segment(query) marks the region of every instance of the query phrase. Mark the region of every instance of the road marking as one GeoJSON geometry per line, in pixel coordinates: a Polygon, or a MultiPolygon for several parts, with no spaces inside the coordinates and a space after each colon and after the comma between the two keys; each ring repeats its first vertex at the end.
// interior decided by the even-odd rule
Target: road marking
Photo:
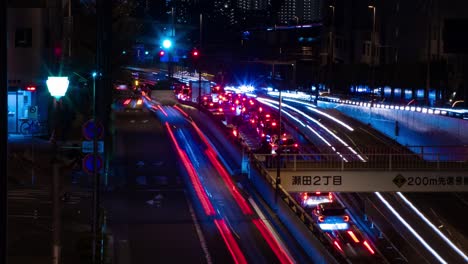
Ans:
{"type": "Polygon", "coordinates": [[[44,219],[45,218],[49,219],[53,218],[50,216],[43,216],[27,215],[8,215],[8,217],[15,218],[33,218],[37,219],[40,218],[44,219]]]}
{"type": "Polygon", "coordinates": [[[288,248],[287,248],[282,240],[274,229],[271,225],[269,220],[267,220],[267,219],[258,206],[254,200],[250,197],[249,196],[248,200],[257,214],[258,214],[261,221],[263,222],[280,246],[284,251],[290,259],[294,259],[291,254],[288,248]]]}
{"type": "Polygon", "coordinates": [[[146,189],[136,190],[136,192],[182,192],[186,191],[182,188],[169,188],[167,189],[146,189]]]}
{"type": "Polygon", "coordinates": [[[197,218],[194,211],[193,206],[191,202],[188,198],[185,192],[184,191],[184,196],[186,199],[193,222],[196,229],[197,235],[200,242],[200,244],[205,255],[206,260],[208,264],[213,264],[206,242],[197,218]]]}

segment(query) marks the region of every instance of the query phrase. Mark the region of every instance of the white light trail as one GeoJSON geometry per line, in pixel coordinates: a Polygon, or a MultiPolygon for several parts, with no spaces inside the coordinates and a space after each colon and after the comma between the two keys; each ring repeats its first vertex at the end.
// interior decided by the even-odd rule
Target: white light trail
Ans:
{"type": "Polygon", "coordinates": [[[301,104],[307,106],[308,109],[326,117],[332,120],[341,125],[350,131],[354,131],[354,130],[351,126],[336,118],[332,116],[325,112],[319,110],[315,108],[315,106],[305,102],[297,100],[291,99],[284,99],[284,100],[293,102],[301,104]]]}
{"type": "MultiPolygon", "coordinates": [[[[306,124],[302,122],[302,121],[295,117],[290,114],[290,113],[283,111],[283,113],[287,115],[294,120],[302,125],[302,126],[306,126],[306,124]]],[[[263,103],[271,107],[279,110],[279,107],[269,103],[265,102],[263,103]]]]}
{"type": "Polygon", "coordinates": [[[468,262],[468,256],[461,250],[451,241],[435,226],[407,199],[401,192],[397,192],[397,194],[409,207],[428,225],[454,250],[467,262],[468,262]]]}
{"type": "MultiPolygon", "coordinates": [[[[307,115],[307,114],[300,110],[294,107],[284,103],[283,102],[283,106],[292,110],[303,116],[305,118],[315,123],[336,139],[342,144],[346,147],[350,146],[343,140],[335,134],[325,126],[317,120],[307,115]]],[[[259,101],[263,103],[270,102],[276,104],[274,103],[278,103],[274,100],[262,98],[258,98],[259,101]]],[[[360,155],[356,155],[361,161],[365,162],[365,158],[364,160],[360,155]]],[[[282,112],[286,113],[283,109],[282,112]]]]}
{"type": "Polygon", "coordinates": [[[382,201],[384,205],[386,205],[388,209],[392,212],[403,225],[417,238],[428,251],[442,263],[447,264],[447,261],[446,261],[421,237],[401,216],[383,197],[379,192],[375,192],[376,196],[382,201]]]}

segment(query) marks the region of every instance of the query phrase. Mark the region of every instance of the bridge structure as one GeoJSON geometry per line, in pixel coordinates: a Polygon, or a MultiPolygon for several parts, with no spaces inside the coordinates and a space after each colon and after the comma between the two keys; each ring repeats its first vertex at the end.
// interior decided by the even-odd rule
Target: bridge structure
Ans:
{"type": "Polygon", "coordinates": [[[453,155],[433,153],[418,154],[384,153],[369,153],[362,154],[282,154],[280,161],[275,155],[267,154],[254,154],[253,157],[258,168],[264,171],[274,183],[279,173],[280,185],[285,192],[313,192],[317,191],[350,192],[468,192],[468,157],[453,152],[453,155]]]}

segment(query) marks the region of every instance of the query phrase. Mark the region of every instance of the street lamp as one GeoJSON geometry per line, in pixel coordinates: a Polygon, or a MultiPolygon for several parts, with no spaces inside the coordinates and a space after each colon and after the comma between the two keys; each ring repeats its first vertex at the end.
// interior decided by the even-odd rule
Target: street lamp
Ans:
{"type": "Polygon", "coordinates": [[[162,43],[162,47],[167,51],[168,57],[168,71],[169,77],[171,77],[173,76],[172,69],[172,53],[170,50],[173,45],[172,40],[170,39],[164,39],[162,43]]]}
{"type": "Polygon", "coordinates": [[[54,128],[51,138],[51,142],[53,143],[53,155],[52,166],[53,170],[52,189],[53,218],[53,232],[52,236],[53,240],[52,245],[52,256],[53,264],[57,264],[61,263],[61,212],[60,191],[61,193],[60,184],[60,169],[57,157],[57,147],[55,141],[55,137],[56,125],[58,121],[56,117],[57,108],[57,104],[61,98],[65,95],[69,85],[68,77],[64,77],[50,76],[46,82],[48,89],[49,93],[54,97],[54,128]]]}
{"type": "Polygon", "coordinates": [[[376,7],[373,5],[369,5],[368,8],[373,10],[373,23],[372,27],[371,44],[370,56],[371,76],[371,99],[372,97],[371,104],[371,108],[374,104],[374,73],[375,69],[374,68],[374,62],[375,38],[375,31],[376,11],[376,7]]]}
{"type": "MultiPolygon", "coordinates": [[[[98,237],[100,230],[99,226],[100,220],[100,179],[97,167],[98,167],[98,125],[96,109],[97,109],[96,90],[96,79],[99,74],[96,71],[92,72],[93,84],[93,99],[92,116],[94,124],[93,139],[93,177],[94,181],[93,196],[93,209],[92,216],[93,214],[92,231],[93,235],[92,248],[92,252],[93,262],[97,264],[97,260],[101,258],[100,257],[98,247],[98,237]]],[[[136,85],[138,85],[136,80],[136,85]]]]}
{"type": "MultiPolygon", "coordinates": [[[[49,93],[54,97],[54,101],[53,114],[56,115],[57,113],[57,105],[60,99],[65,95],[69,85],[69,82],[68,77],[66,77],[50,76],[46,82],[48,89],[49,93]]],[[[56,125],[58,121],[55,117],[53,121],[54,125],[50,141],[52,142],[55,141],[56,125]]]]}
{"type": "Polygon", "coordinates": [[[162,43],[162,46],[166,49],[170,49],[172,46],[172,41],[169,39],[164,39],[162,43]]]}
{"type": "Polygon", "coordinates": [[[57,100],[58,100],[65,95],[69,85],[69,82],[68,77],[64,77],[50,76],[46,82],[48,89],[49,93],[57,100]]]}

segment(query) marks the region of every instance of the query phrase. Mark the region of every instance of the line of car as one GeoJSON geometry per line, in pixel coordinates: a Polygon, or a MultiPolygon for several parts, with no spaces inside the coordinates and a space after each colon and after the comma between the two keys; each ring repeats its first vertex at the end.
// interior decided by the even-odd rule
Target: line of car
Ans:
{"type": "MultiPolygon", "coordinates": [[[[215,100],[212,94],[203,96],[201,105],[207,109],[214,115],[222,116],[228,119],[233,132],[234,136],[239,136],[239,126],[243,125],[247,129],[254,130],[256,135],[261,142],[268,147],[267,154],[276,154],[280,151],[286,154],[296,154],[300,153],[299,145],[294,138],[285,131],[285,126],[281,124],[281,132],[277,111],[244,94],[231,92],[221,89],[217,91],[215,100]]],[[[323,231],[328,243],[334,247],[341,254],[347,258],[364,258],[372,257],[376,252],[372,245],[365,237],[353,222],[346,209],[331,192],[306,192],[292,194],[300,205],[308,212],[316,222],[317,226],[323,231]]]]}

